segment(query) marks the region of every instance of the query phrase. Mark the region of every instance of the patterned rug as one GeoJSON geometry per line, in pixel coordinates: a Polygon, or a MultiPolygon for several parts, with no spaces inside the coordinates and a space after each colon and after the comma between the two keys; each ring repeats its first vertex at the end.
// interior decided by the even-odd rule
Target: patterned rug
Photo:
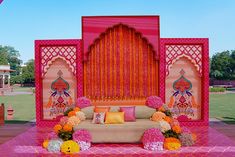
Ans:
{"type": "MultiPolygon", "coordinates": [[[[210,156],[213,157],[221,156],[230,157],[235,156],[235,143],[224,135],[209,127],[198,127],[194,128],[190,128],[197,136],[197,142],[194,146],[190,147],[183,147],[177,151],[166,151],[166,150],[159,152],[150,151],[143,149],[142,144],[93,144],[90,150],[82,151],[78,154],[72,155],[80,157],[85,156],[125,156],[131,157],[136,156],[144,156],[142,157],[151,156],[166,156],[179,157],[183,156],[186,157],[190,157],[194,156],[197,157],[201,156],[206,157],[210,156]]],[[[48,128],[43,128],[33,127],[7,142],[1,145],[0,146],[0,156],[2,157],[21,156],[25,157],[30,156],[30,157],[35,156],[67,156],[61,154],[49,153],[47,150],[43,149],[41,145],[45,136],[52,129],[48,128]]]]}

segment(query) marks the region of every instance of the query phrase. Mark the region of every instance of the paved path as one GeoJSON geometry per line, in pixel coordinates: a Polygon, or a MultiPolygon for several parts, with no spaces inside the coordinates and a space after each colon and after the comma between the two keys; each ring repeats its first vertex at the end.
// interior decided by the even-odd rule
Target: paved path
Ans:
{"type": "Polygon", "coordinates": [[[32,92],[22,91],[14,91],[12,92],[5,92],[4,94],[5,96],[9,96],[22,95],[29,94],[27,95],[34,94],[32,92]]]}
{"type": "Polygon", "coordinates": [[[10,140],[16,136],[24,132],[30,128],[31,128],[36,125],[34,124],[36,123],[25,123],[23,124],[6,124],[2,126],[0,126],[0,145],[10,140]]]}

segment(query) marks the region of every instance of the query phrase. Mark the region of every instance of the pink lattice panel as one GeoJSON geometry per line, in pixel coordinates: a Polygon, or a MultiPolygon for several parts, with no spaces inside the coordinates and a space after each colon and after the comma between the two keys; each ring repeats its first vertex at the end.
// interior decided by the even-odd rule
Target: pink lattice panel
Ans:
{"type": "Polygon", "coordinates": [[[76,74],[76,46],[43,46],[41,47],[40,48],[41,56],[42,76],[44,76],[47,71],[49,67],[55,59],[60,58],[61,58],[67,62],[72,71],[75,76],[76,74]]]}
{"type": "Polygon", "coordinates": [[[179,59],[182,57],[185,57],[189,59],[193,64],[196,68],[200,75],[202,79],[201,90],[202,94],[201,99],[202,104],[201,111],[201,118],[200,120],[190,121],[185,121],[181,122],[182,125],[191,126],[195,126],[208,125],[209,117],[209,90],[208,92],[209,86],[209,46],[208,48],[209,40],[206,38],[161,38],[160,41],[160,75],[160,89],[160,95],[163,99],[165,102],[165,93],[167,89],[165,89],[165,81],[166,77],[169,73],[169,70],[174,63],[179,59]]]}
{"type": "Polygon", "coordinates": [[[182,57],[186,57],[193,63],[200,75],[201,77],[202,73],[202,45],[196,45],[198,44],[192,45],[176,45],[172,44],[174,45],[167,45],[165,46],[166,52],[166,75],[170,74],[169,73],[169,70],[174,63],[180,58],[182,57]]]}
{"type": "Polygon", "coordinates": [[[79,97],[83,95],[82,64],[82,51],[81,47],[82,45],[82,41],[80,40],[75,40],[70,39],[66,40],[36,40],[35,43],[35,76],[36,84],[35,82],[36,90],[36,120],[37,126],[51,126],[56,124],[58,120],[45,120],[43,119],[42,108],[42,80],[46,73],[50,65],[55,59],[60,58],[66,61],[71,69],[73,73],[77,78],[77,97],[79,97]]]}

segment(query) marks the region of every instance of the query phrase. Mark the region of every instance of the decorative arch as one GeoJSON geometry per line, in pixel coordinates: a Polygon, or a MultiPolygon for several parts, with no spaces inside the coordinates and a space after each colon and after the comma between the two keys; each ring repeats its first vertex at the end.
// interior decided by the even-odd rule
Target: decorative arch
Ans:
{"type": "Polygon", "coordinates": [[[70,107],[76,102],[77,94],[77,84],[76,77],[73,73],[67,62],[61,57],[57,57],[50,65],[47,72],[42,80],[42,84],[43,90],[42,95],[43,99],[42,104],[43,114],[43,118],[48,120],[50,119],[54,119],[58,116],[64,113],[65,110],[70,107]]]}
{"type": "Polygon", "coordinates": [[[174,64],[174,63],[183,58],[184,58],[191,62],[192,64],[195,68],[198,73],[199,76],[201,76],[200,72],[200,68],[198,64],[196,63],[194,59],[189,56],[185,54],[183,54],[176,57],[176,58],[172,60],[170,65],[168,65],[168,68],[167,73],[168,71],[167,75],[169,75],[169,72],[172,67],[174,64]]]}
{"type": "Polygon", "coordinates": [[[136,32],[134,29],[122,24],[119,24],[107,29],[106,32],[102,33],[98,37],[89,48],[87,59],[84,63],[84,95],[94,100],[112,99],[144,99],[148,96],[153,95],[158,95],[158,62],[155,58],[155,53],[152,46],[147,39],[142,36],[141,33],[136,32]]]}
{"type": "Polygon", "coordinates": [[[66,58],[62,56],[56,56],[54,57],[50,60],[47,62],[46,66],[44,66],[44,73],[41,75],[45,76],[48,70],[55,60],[56,61],[58,59],[62,59],[68,66],[70,71],[71,69],[72,73],[76,70],[74,68],[66,58]]]}
{"type": "Polygon", "coordinates": [[[183,57],[178,57],[178,59],[173,63],[171,68],[169,70],[169,74],[166,78],[166,89],[168,89],[165,94],[166,98],[166,103],[172,112],[174,117],[179,117],[184,115],[185,121],[193,120],[197,120],[201,119],[201,110],[200,112],[201,106],[201,78],[196,67],[192,61],[187,57],[185,56],[181,56],[183,57]]]}
{"type": "MultiPolygon", "coordinates": [[[[85,62],[87,60],[88,56],[91,51],[92,47],[96,45],[94,44],[100,41],[98,40],[100,40],[111,31],[113,31],[117,28],[122,27],[123,29],[127,28],[126,29],[133,31],[135,35],[140,36],[141,39],[147,43],[154,53],[154,54],[156,53],[153,48],[152,44],[148,41],[148,39],[143,36],[141,32],[136,31],[136,29],[125,24],[120,23],[118,24],[111,26],[113,27],[108,27],[103,33],[99,33],[101,34],[96,38],[94,40],[90,46],[89,44],[88,51],[88,52],[83,55],[85,55],[84,59],[85,57],[85,62]]],[[[157,56],[156,58],[157,55],[155,55],[155,59],[157,60],[157,56]]]]}

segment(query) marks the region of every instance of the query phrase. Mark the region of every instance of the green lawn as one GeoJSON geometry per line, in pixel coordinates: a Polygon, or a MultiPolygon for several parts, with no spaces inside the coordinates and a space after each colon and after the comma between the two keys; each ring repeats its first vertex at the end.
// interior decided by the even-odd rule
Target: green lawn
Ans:
{"type": "Polygon", "coordinates": [[[212,117],[220,119],[228,123],[235,123],[235,94],[210,94],[210,117],[212,117]]]}
{"type": "Polygon", "coordinates": [[[35,96],[33,95],[17,95],[13,96],[0,96],[0,103],[4,103],[5,105],[5,118],[7,113],[6,114],[7,107],[10,103],[11,104],[14,110],[14,120],[23,121],[29,121],[35,119],[35,96]]]}

